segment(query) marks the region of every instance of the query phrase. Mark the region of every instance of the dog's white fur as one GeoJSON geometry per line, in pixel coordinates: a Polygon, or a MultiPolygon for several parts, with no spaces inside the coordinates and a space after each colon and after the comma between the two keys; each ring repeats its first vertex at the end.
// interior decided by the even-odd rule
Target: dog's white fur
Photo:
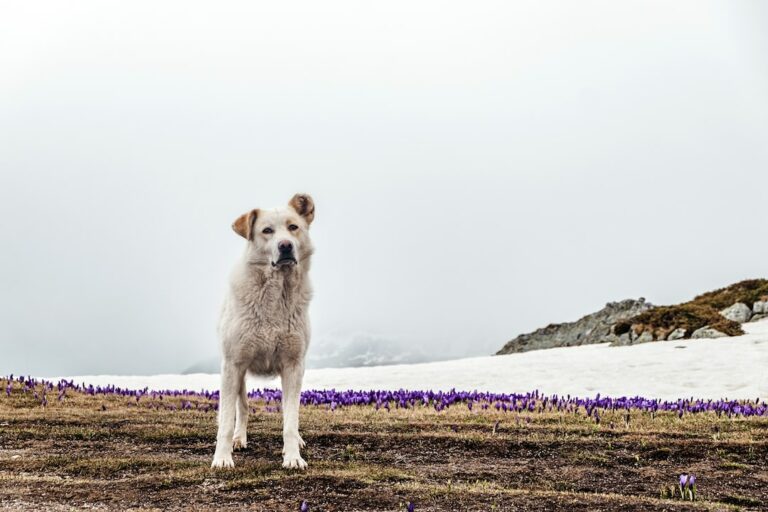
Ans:
{"type": "Polygon", "coordinates": [[[221,381],[216,448],[212,468],[234,467],[232,448],[245,448],[247,441],[247,420],[249,411],[245,378],[247,372],[264,376],[280,375],[282,387],[283,431],[283,467],[303,469],[308,466],[299,451],[305,444],[299,433],[299,407],[305,355],[309,344],[310,329],[307,309],[312,293],[308,275],[313,248],[308,231],[314,216],[314,204],[310,196],[297,193],[285,208],[272,210],[253,210],[239,217],[232,228],[247,240],[246,250],[233,269],[218,328],[222,354],[221,381]],[[278,245],[292,243],[295,262],[284,262],[278,245]]]}

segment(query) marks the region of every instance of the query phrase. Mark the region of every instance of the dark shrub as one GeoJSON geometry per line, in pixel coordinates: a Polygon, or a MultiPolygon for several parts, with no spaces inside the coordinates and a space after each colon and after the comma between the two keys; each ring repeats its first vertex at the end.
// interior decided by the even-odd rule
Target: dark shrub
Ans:
{"type": "Polygon", "coordinates": [[[632,319],[620,321],[615,324],[613,328],[613,332],[618,336],[620,336],[628,332],[632,326],[632,322],[634,319],[633,317],[632,319]]]}

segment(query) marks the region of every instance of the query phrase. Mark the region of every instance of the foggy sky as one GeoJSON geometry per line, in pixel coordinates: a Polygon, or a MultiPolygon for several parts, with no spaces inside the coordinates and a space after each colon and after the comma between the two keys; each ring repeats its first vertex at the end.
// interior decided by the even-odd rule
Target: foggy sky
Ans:
{"type": "Polygon", "coordinates": [[[5,3],[0,15],[0,372],[44,375],[177,372],[217,353],[215,325],[230,269],[245,244],[229,227],[235,217],[252,208],[282,206],[297,191],[312,193],[315,202],[312,321],[315,339],[328,343],[357,337],[425,347],[437,357],[490,354],[516,335],[556,321],[573,320],[614,300],[643,296],[655,303],[673,303],[744,278],[768,276],[768,40],[768,9],[758,3],[728,2],[321,2],[295,3],[95,2],[5,3]]]}

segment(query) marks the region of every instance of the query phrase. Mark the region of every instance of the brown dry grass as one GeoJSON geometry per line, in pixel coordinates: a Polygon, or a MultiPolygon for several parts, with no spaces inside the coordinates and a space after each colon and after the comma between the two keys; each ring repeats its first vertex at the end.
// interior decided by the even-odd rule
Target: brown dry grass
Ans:
{"type": "Polygon", "coordinates": [[[709,326],[730,336],[737,336],[745,333],[739,324],[720,316],[719,311],[738,302],[744,303],[751,308],[755,301],[759,300],[768,293],[768,280],[762,279],[754,279],[739,282],[724,288],[702,294],[688,302],[677,305],[656,307],[632,318],[617,323],[614,327],[614,334],[621,335],[632,329],[639,335],[647,331],[653,333],[656,339],[661,339],[678,327],[686,330],[685,337],[690,337],[694,331],[705,326],[709,326]]]}
{"type": "Polygon", "coordinates": [[[718,313],[720,312],[708,306],[691,303],[686,303],[674,306],[662,306],[656,307],[627,320],[619,322],[614,326],[614,334],[621,335],[633,329],[638,335],[646,331],[652,331],[657,339],[664,339],[673,329],[682,328],[686,330],[685,337],[690,337],[694,331],[703,327],[709,326],[730,336],[737,336],[745,333],[739,323],[727,319],[718,313]]]}
{"type": "Polygon", "coordinates": [[[44,408],[28,394],[14,392],[11,397],[0,396],[0,507],[13,510],[69,510],[74,507],[113,510],[298,510],[301,500],[307,500],[312,511],[403,510],[406,502],[414,499],[417,511],[458,510],[722,510],[736,508],[757,510],[768,501],[768,418],[728,419],[709,414],[683,416],[633,412],[627,425],[624,412],[604,413],[600,425],[580,414],[536,413],[520,415],[460,406],[438,413],[429,408],[378,410],[368,407],[349,407],[332,412],[326,407],[302,407],[301,416],[310,469],[303,473],[287,472],[280,467],[281,427],[279,414],[265,412],[264,404],[254,402],[247,449],[236,454],[234,471],[210,471],[216,420],[213,412],[156,410],[123,398],[73,394],[44,408]],[[700,500],[692,503],[660,498],[660,488],[673,484],[680,472],[694,472],[698,475],[700,500]]]}

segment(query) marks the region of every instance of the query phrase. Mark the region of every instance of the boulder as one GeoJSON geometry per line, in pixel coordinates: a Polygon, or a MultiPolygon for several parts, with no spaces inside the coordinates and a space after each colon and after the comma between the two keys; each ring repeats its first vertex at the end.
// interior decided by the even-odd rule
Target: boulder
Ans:
{"type": "Polygon", "coordinates": [[[752,311],[746,304],[738,302],[729,307],[720,311],[721,315],[730,320],[740,323],[744,323],[749,321],[752,315],[752,311]]]}
{"type": "Polygon", "coordinates": [[[634,341],[634,343],[641,343],[654,341],[654,337],[651,331],[645,331],[639,335],[634,341]]]}
{"type": "Polygon", "coordinates": [[[708,326],[705,326],[693,332],[690,339],[720,338],[727,337],[727,335],[708,326]]]}
{"type": "Polygon", "coordinates": [[[681,339],[685,338],[686,330],[682,328],[678,328],[676,329],[675,329],[668,335],[666,339],[671,341],[681,339]]]}
{"type": "Polygon", "coordinates": [[[756,314],[764,314],[768,313],[768,302],[762,301],[756,301],[753,305],[753,313],[756,314]]]}

